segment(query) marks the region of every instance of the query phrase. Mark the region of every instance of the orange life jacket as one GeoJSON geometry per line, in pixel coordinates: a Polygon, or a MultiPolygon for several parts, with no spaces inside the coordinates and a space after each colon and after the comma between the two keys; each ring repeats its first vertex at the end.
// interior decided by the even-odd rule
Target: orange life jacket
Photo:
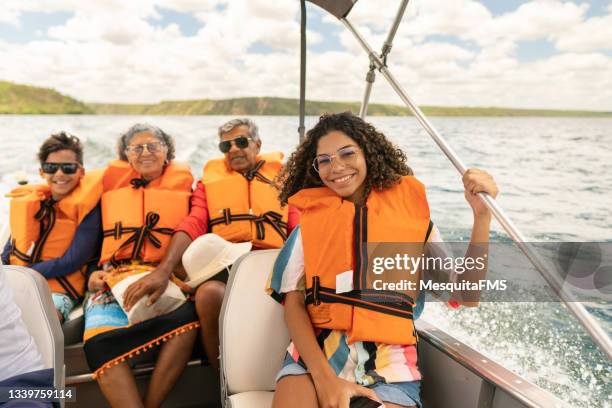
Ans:
{"type": "MultiPolygon", "coordinates": [[[[413,323],[413,298],[404,293],[371,289],[368,285],[366,273],[368,264],[367,244],[381,242],[404,242],[419,243],[420,253],[430,229],[429,209],[423,185],[412,176],[404,176],[399,184],[384,190],[371,192],[364,207],[360,207],[338,196],[327,187],[303,189],[288,200],[301,211],[301,235],[304,252],[304,263],[307,289],[306,296],[307,309],[313,324],[317,328],[347,331],[349,343],[364,341],[406,345],[417,343],[417,335],[413,323]],[[352,270],[352,290],[345,293],[336,293],[336,276],[352,270]]],[[[418,279],[418,274],[414,274],[412,279],[418,279]]]]}
{"type": "MultiPolygon", "coordinates": [[[[100,199],[102,191],[102,171],[92,171],[85,174],[78,185],[69,195],[57,202],[52,200],[50,190],[47,185],[27,185],[14,190],[7,196],[12,197],[10,205],[10,223],[12,242],[12,248],[9,262],[14,265],[29,266],[36,263],[57,258],[63,255],[70,246],[78,226],[83,220],[96,206],[100,199]]],[[[75,300],[83,296],[85,289],[85,275],[87,264],[80,269],[65,276],[53,278],[47,280],[52,292],[64,293],[75,300]]]]}
{"type": "Polygon", "coordinates": [[[162,175],[156,179],[146,183],[134,169],[125,161],[116,160],[110,163],[103,177],[102,211],[103,237],[100,265],[109,262],[116,266],[122,261],[139,260],[146,262],[159,262],[163,257],[175,228],[189,214],[189,203],[193,178],[188,165],[174,162],[166,166],[162,175]]]}
{"type": "Polygon", "coordinates": [[[258,163],[255,168],[243,175],[228,168],[224,158],[210,160],[204,167],[202,181],[204,183],[209,214],[209,230],[232,242],[244,242],[251,241],[256,248],[280,248],[283,244],[287,237],[287,220],[288,214],[287,207],[281,207],[278,198],[278,191],[272,184],[272,180],[276,177],[282,166],[281,162],[283,154],[278,152],[257,156],[258,163]]]}

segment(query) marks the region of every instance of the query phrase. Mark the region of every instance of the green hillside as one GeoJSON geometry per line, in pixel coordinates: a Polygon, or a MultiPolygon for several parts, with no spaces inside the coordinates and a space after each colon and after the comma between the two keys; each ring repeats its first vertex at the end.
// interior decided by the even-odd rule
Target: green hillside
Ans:
{"type": "Polygon", "coordinates": [[[93,111],[84,103],[49,88],[43,88],[16,84],[5,81],[0,81],[0,114],[76,114],[93,113],[93,111]]]}
{"type": "MultiPolygon", "coordinates": [[[[299,99],[268,97],[246,97],[218,100],[164,101],[157,104],[88,104],[97,114],[152,114],[177,115],[296,115],[299,110],[299,99]]],[[[319,115],[325,112],[334,112],[346,110],[359,111],[360,104],[356,102],[333,102],[307,101],[306,108],[306,115],[319,115]]],[[[372,104],[368,114],[377,115],[397,116],[406,114],[405,108],[393,105],[372,104]]]]}
{"type": "MultiPolygon", "coordinates": [[[[247,97],[219,100],[164,101],[156,104],[106,104],[92,103],[88,105],[96,114],[182,115],[297,115],[299,108],[299,99],[268,97],[247,97]]],[[[510,116],[562,116],[585,117],[612,117],[612,112],[571,111],[567,110],[547,110],[496,108],[448,107],[422,106],[421,108],[426,115],[433,116],[493,116],[497,117],[510,116]]],[[[360,102],[339,102],[307,101],[305,114],[317,116],[326,112],[336,112],[349,110],[355,113],[359,112],[360,102]]],[[[371,104],[368,108],[368,115],[375,116],[407,116],[412,115],[407,108],[401,106],[388,104],[371,104]]]]}
{"type": "MultiPolygon", "coordinates": [[[[217,100],[206,99],[179,101],[164,101],[154,104],[127,104],[85,103],[60,93],[54,89],[15,84],[7,81],[0,81],[0,114],[87,114],[158,115],[280,115],[293,116],[299,113],[299,99],[271,97],[248,97],[217,100]]],[[[534,116],[573,117],[612,117],[612,112],[602,112],[567,110],[521,109],[486,107],[487,108],[421,106],[427,116],[468,116],[517,117],[534,116]]],[[[360,102],[341,102],[307,101],[305,114],[315,116],[328,112],[337,112],[349,110],[355,113],[359,112],[360,102]]],[[[368,108],[368,116],[411,116],[410,111],[403,106],[388,104],[371,104],[368,108]]]]}

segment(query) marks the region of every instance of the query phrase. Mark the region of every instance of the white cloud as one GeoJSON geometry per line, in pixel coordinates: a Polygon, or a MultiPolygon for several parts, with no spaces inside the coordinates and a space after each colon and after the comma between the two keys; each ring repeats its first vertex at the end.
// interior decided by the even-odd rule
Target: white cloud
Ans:
{"type": "Polygon", "coordinates": [[[401,56],[403,61],[409,63],[413,62],[426,61],[434,63],[441,62],[452,62],[469,61],[475,57],[474,53],[466,49],[459,46],[447,43],[437,42],[428,42],[409,47],[397,47],[392,51],[397,53],[393,55],[393,60],[395,61],[397,55],[401,56]]]}
{"type": "Polygon", "coordinates": [[[19,24],[20,13],[17,11],[13,9],[9,8],[0,8],[0,24],[4,23],[10,25],[17,27],[21,24],[19,24]]]}
{"type": "Polygon", "coordinates": [[[101,13],[106,14],[120,13],[124,12],[137,16],[148,16],[154,14],[155,2],[146,0],[133,0],[129,1],[115,0],[81,1],[82,0],[4,0],[2,5],[5,10],[12,10],[19,13],[26,12],[39,12],[48,13],[62,11],[81,12],[96,15],[101,13]]]}
{"type": "Polygon", "coordinates": [[[465,37],[474,40],[481,45],[486,45],[509,39],[515,42],[526,40],[551,39],[573,26],[581,23],[588,6],[587,4],[577,5],[573,3],[551,0],[544,0],[542,1],[534,1],[521,5],[516,11],[488,20],[485,24],[474,27],[466,33],[465,37]]]}
{"type": "Polygon", "coordinates": [[[98,40],[110,42],[119,45],[129,46],[141,40],[145,40],[154,36],[155,30],[145,20],[129,14],[109,14],[95,15],[79,12],[62,26],[51,27],[47,32],[50,38],[68,42],[73,41],[87,43],[93,42],[98,40]]]}
{"type": "MultiPolygon", "coordinates": [[[[128,2],[117,0],[82,1],[72,0],[6,0],[0,15],[0,21],[18,24],[21,13],[32,11],[68,11],[74,14],[65,23],[49,29],[46,36],[26,44],[0,44],[3,62],[0,66],[0,78],[42,86],[51,86],[85,101],[133,102],[263,95],[297,97],[299,72],[299,3],[293,0],[274,3],[265,0],[135,0],[128,2]],[[192,14],[204,25],[194,36],[183,36],[176,23],[161,27],[150,20],[160,20],[164,8],[192,14]],[[262,55],[250,51],[254,44],[263,44],[273,50],[262,55]]],[[[608,16],[586,18],[586,5],[552,0],[535,0],[499,17],[475,0],[414,0],[409,3],[405,18],[397,34],[389,62],[395,76],[418,104],[459,105],[481,105],[598,109],[612,110],[612,58],[598,51],[610,48],[612,5],[608,16]],[[554,56],[527,63],[521,62],[518,55],[520,41],[549,41],[561,51],[554,56]],[[455,39],[447,42],[440,35],[455,39]]],[[[368,61],[356,40],[343,27],[338,38],[344,51],[309,52],[308,69],[308,98],[327,100],[361,100],[368,61]]],[[[376,50],[380,49],[397,9],[397,0],[363,0],[357,3],[350,18],[376,50]]],[[[372,101],[401,103],[379,73],[372,97],[372,101]]],[[[321,44],[328,39],[309,27],[309,42],[321,44]]]]}
{"type": "Polygon", "coordinates": [[[573,26],[556,36],[556,47],[561,50],[566,51],[571,51],[584,52],[593,51],[599,49],[605,49],[612,50],[612,5],[608,9],[611,14],[601,17],[594,17],[580,24],[573,26]]]}
{"type": "Polygon", "coordinates": [[[463,0],[450,2],[442,0],[421,1],[417,3],[415,9],[416,15],[413,22],[404,25],[401,32],[407,35],[422,39],[426,36],[434,34],[453,35],[461,38],[465,38],[467,34],[476,28],[488,23],[493,18],[488,9],[478,2],[471,0],[463,0]]]}
{"type": "Polygon", "coordinates": [[[182,12],[194,13],[209,12],[216,10],[219,7],[226,6],[229,2],[229,0],[159,0],[154,3],[162,7],[182,12]]]}

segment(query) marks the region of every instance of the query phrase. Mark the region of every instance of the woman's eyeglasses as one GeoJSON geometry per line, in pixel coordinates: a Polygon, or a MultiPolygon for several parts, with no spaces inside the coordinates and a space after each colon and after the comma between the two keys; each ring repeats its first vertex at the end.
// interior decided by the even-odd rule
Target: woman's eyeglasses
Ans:
{"type": "Polygon", "coordinates": [[[42,171],[46,174],[55,174],[60,168],[64,174],[75,174],[80,167],[80,163],[49,163],[45,162],[41,166],[42,171]]]}
{"type": "Polygon", "coordinates": [[[354,163],[357,157],[358,149],[354,146],[347,146],[340,149],[334,154],[322,154],[315,157],[312,164],[315,170],[319,173],[326,173],[330,171],[332,167],[334,160],[337,159],[344,165],[350,165],[354,163]]]}
{"type": "Polygon", "coordinates": [[[153,143],[139,144],[127,146],[125,150],[128,154],[141,155],[144,151],[145,147],[150,153],[154,154],[160,152],[166,145],[161,142],[155,142],[153,143]]]}
{"type": "Polygon", "coordinates": [[[218,146],[220,150],[223,154],[228,153],[231,148],[233,142],[237,148],[242,149],[247,148],[249,144],[249,140],[254,140],[249,136],[239,136],[234,139],[220,142],[218,146]]]}

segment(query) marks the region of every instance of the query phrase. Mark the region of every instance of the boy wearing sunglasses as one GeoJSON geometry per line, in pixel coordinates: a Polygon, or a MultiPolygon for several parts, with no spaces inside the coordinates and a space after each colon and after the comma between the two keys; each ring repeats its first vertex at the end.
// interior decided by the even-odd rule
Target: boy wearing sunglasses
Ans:
{"type": "Polygon", "coordinates": [[[39,150],[40,174],[45,183],[38,185],[26,185],[11,191],[10,218],[11,235],[2,252],[2,263],[7,264],[26,266],[38,271],[47,279],[60,322],[67,320],[70,312],[82,299],[85,291],[85,275],[89,263],[95,260],[100,244],[100,209],[98,205],[102,191],[101,172],[92,172],[85,175],[83,164],[83,150],[80,140],[75,136],[62,132],[51,136],[44,141],[39,150]]]}
{"type": "MultiPolygon", "coordinates": [[[[176,229],[164,258],[156,270],[148,276],[127,289],[125,297],[126,308],[134,304],[143,296],[148,294],[151,302],[155,302],[165,289],[170,275],[181,262],[182,255],[193,240],[202,235],[212,232],[231,242],[252,242],[254,249],[280,248],[288,235],[299,222],[299,213],[292,206],[281,206],[278,200],[278,192],[272,183],[281,168],[282,152],[260,154],[261,142],[256,124],[249,119],[234,119],[219,127],[219,149],[224,156],[210,161],[204,166],[203,175],[192,195],[190,213],[176,229]]],[[[201,325],[203,344],[209,361],[218,369],[219,341],[218,318],[229,273],[225,270],[194,289],[196,308],[201,325]]]]}

